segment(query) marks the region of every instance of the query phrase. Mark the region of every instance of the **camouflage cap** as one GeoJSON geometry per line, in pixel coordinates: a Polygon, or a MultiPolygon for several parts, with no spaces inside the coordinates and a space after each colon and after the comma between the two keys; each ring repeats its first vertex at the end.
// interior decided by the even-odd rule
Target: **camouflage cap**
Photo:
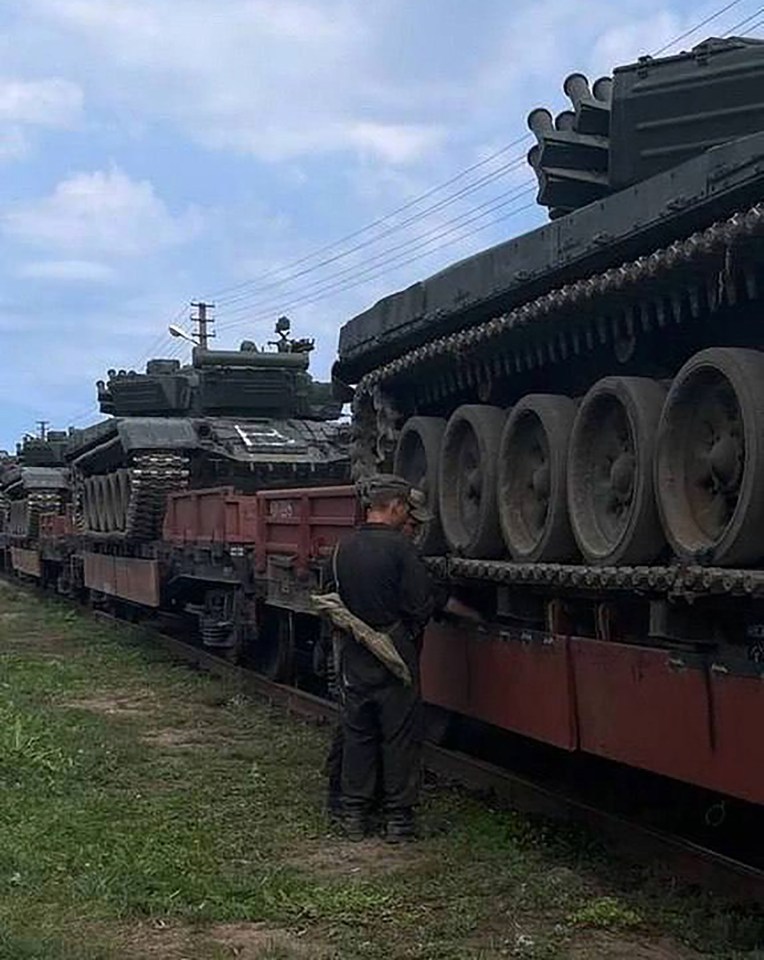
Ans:
{"type": "Polygon", "coordinates": [[[393,494],[400,497],[407,503],[411,518],[418,523],[426,523],[432,519],[432,515],[427,508],[427,500],[424,492],[413,486],[404,478],[391,474],[378,474],[359,481],[356,485],[362,504],[367,507],[373,498],[382,494],[393,494]]]}

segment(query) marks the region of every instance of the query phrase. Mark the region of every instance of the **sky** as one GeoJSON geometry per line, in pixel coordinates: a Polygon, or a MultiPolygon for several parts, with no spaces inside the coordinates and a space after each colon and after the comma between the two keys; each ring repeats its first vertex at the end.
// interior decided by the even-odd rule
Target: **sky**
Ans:
{"type": "Polygon", "coordinates": [[[532,107],[566,108],[561,82],[573,70],[595,78],[658,48],[726,6],[728,10],[669,49],[674,51],[737,26],[764,36],[762,9],[754,0],[702,3],[692,0],[443,0],[8,0],[0,6],[0,448],[9,449],[42,418],[61,429],[98,420],[94,382],[110,368],[141,368],[148,356],[188,356],[188,345],[165,332],[172,321],[187,328],[191,300],[214,301],[218,348],[235,348],[243,338],[267,343],[278,315],[289,315],[295,336],[316,338],[313,375],[327,379],[342,323],[378,299],[470,254],[538,226],[547,216],[534,202],[533,176],[522,159],[532,143],[524,121],[532,107]]]}

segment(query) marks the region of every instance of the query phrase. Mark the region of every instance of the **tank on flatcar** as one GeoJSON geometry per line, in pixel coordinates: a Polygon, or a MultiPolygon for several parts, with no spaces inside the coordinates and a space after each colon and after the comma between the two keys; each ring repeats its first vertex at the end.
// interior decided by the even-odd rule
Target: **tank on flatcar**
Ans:
{"type": "Polygon", "coordinates": [[[6,538],[17,540],[37,537],[40,514],[61,515],[69,501],[68,469],[65,462],[65,452],[68,441],[67,431],[48,430],[42,437],[26,436],[18,443],[15,456],[0,457],[0,529],[6,538]]]}
{"type": "Polygon", "coordinates": [[[178,360],[150,359],[144,373],[110,370],[108,380],[97,383],[99,405],[110,418],[75,434],[66,453],[72,469],[77,517],[80,530],[93,536],[134,541],[148,541],[160,536],[167,493],[184,489],[226,486],[244,492],[277,486],[286,487],[340,483],[348,477],[347,428],[337,423],[342,404],[332,398],[331,385],[314,381],[308,371],[313,341],[289,339],[289,321],[282,317],[276,327],[279,337],[274,350],[260,350],[248,340],[236,351],[194,348],[190,366],[182,366],[178,360]]]}
{"type": "Polygon", "coordinates": [[[426,550],[478,560],[510,558],[519,565],[503,572],[509,578],[577,577],[574,570],[551,571],[546,564],[594,567],[628,587],[639,587],[649,571],[619,576],[614,568],[696,563],[739,568],[759,565],[764,558],[764,341],[761,331],[764,234],[764,122],[759,100],[764,78],[764,42],[732,38],[708,40],[686,53],[659,59],[643,58],[590,85],[581,73],[563,83],[572,107],[555,118],[545,109],[532,110],[528,123],[538,139],[528,158],[539,182],[539,202],[549,207],[552,223],[471,257],[382,300],[343,326],[333,376],[342,397],[354,396],[354,473],[393,467],[427,488],[438,518],[425,539],[426,550]]]}

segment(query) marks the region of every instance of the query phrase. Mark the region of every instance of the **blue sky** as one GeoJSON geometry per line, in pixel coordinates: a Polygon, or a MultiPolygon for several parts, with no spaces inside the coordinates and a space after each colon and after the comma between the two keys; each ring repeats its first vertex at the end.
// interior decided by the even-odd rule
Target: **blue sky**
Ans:
{"type": "MultiPolygon", "coordinates": [[[[529,0],[80,0],[10,0],[0,8],[0,448],[8,448],[41,417],[60,427],[96,420],[94,381],[110,367],[135,367],[149,355],[186,355],[185,347],[164,334],[169,321],[185,318],[191,299],[215,299],[219,347],[236,345],[244,337],[266,342],[278,314],[289,313],[296,335],[317,338],[314,374],[327,376],[341,323],[380,297],[450,262],[543,222],[545,212],[532,205],[531,172],[509,162],[525,154],[531,140],[504,151],[472,174],[356,238],[311,258],[315,251],[379,218],[526,134],[525,117],[533,106],[566,107],[560,84],[567,73],[579,69],[593,78],[658,47],[724,5],[681,0],[529,0]],[[488,174],[484,185],[451,200],[455,191],[488,174]]],[[[725,14],[678,45],[685,48],[711,34],[720,35],[758,9],[754,0],[739,0],[725,14]]]]}

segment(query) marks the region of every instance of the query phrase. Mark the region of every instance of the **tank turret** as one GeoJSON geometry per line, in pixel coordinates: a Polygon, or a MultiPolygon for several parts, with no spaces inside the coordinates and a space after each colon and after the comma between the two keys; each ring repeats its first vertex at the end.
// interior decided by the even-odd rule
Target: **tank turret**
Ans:
{"type": "Polygon", "coordinates": [[[152,359],[147,362],[145,372],[109,370],[108,381],[97,381],[99,406],[102,412],[118,417],[197,417],[233,415],[246,418],[266,417],[335,420],[341,413],[341,403],[327,404],[327,390],[309,376],[309,355],[314,348],[314,341],[306,339],[297,340],[289,338],[290,322],[285,316],[277,320],[276,329],[279,339],[268,344],[273,350],[260,350],[250,341],[244,341],[239,350],[214,350],[198,346],[193,349],[191,366],[182,368],[178,360],[152,359]]]}
{"type": "Polygon", "coordinates": [[[280,317],[276,324],[277,339],[262,349],[245,339],[238,350],[215,350],[196,345],[189,365],[182,366],[177,360],[149,359],[144,372],[113,370],[96,385],[100,410],[112,418],[78,433],[67,454],[74,471],[79,522],[84,530],[104,536],[149,539],[158,534],[167,492],[185,487],[227,484],[245,492],[266,486],[342,482],[349,474],[345,428],[336,424],[343,404],[332,395],[331,384],[314,381],[309,372],[309,359],[315,343],[309,339],[291,339],[289,318],[280,317]]]}

